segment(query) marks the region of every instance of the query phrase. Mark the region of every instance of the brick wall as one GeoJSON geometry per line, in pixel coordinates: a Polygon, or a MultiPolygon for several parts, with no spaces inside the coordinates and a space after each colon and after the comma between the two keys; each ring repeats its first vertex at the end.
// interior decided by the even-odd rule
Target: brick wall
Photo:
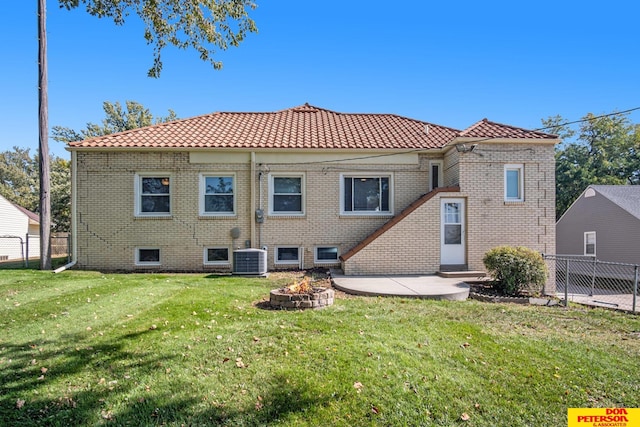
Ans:
{"type": "Polygon", "coordinates": [[[466,202],[466,249],[467,265],[470,270],[484,270],[482,259],[485,253],[495,246],[504,245],[525,246],[541,252],[553,253],[555,245],[555,180],[554,149],[551,145],[493,144],[482,144],[471,153],[461,153],[451,150],[445,156],[445,184],[450,185],[460,184],[460,193],[442,193],[434,197],[342,264],[345,274],[405,274],[434,273],[440,268],[440,202],[443,197],[463,197],[466,202]],[[504,202],[504,164],[524,164],[524,202],[504,202]]]}
{"type": "MultiPolygon", "coordinates": [[[[398,213],[429,189],[429,159],[444,159],[444,185],[460,185],[460,193],[444,193],[430,200],[342,265],[346,274],[412,274],[436,272],[440,263],[440,197],[463,197],[466,201],[466,234],[467,262],[470,269],[483,270],[482,258],[489,249],[502,244],[523,245],[539,251],[552,253],[555,245],[555,210],[554,149],[552,145],[483,144],[471,153],[459,153],[451,149],[444,157],[421,155],[415,164],[379,164],[273,163],[256,165],[255,208],[264,208],[265,222],[257,226],[252,247],[268,246],[268,268],[273,270],[276,246],[304,247],[304,268],[314,267],[314,246],[337,246],[340,253],[345,253],[390,219],[390,216],[352,216],[340,214],[340,173],[373,174],[380,172],[393,172],[394,213],[398,213]],[[269,215],[268,173],[303,172],[305,177],[305,215],[301,217],[284,217],[269,215]],[[524,203],[504,203],[504,165],[508,163],[524,163],[524,203]]],[[[76,220],[78,264],[81,268],[107,270],[164,270],[187,271],[230,270],[230,266],[205,266],[203,261],[204,247],[245,248],[245,242],[251,240],[251,226],[254,216],[251,206],[251,171],[249,163],[191,163],[187,152],[77,152],[76,220]],[[234,173],[236,180],[236,215],[231,217],[204,217],[199,215],[199,174],[210,172],[234,173]],[[163,172],[171,175],[172,213],[169,217],[142,218],[135,216],[135,175],[146,172],[163,172]],[[135,266],[135,248],[160,248],[161,266],[135,266]],[[231,231],[234,227],[240,229],[240,237],[232,240],[231,231]]],[[[276,267],[298,268],[298,263],[276,267]]]]}
{"type": "MultiPolygon", "coordinates": [[[[205,266],[203,261],[204,247],[245,248],[245,242],[251,240],[251,223],[255,219],[251,207],[251,163],[191,163],[188,152],[77,152],[76,216],[78,264],[80,268],[106,270],[164,270],[187,271],[230,270],[230,266],[205,266]],[[199,174],[210,172],[234,173],[236,180],[236,217],[205,217],[199,215],[199,174]],[[140,217],[135,215],[135,195],[136,175],[142,173],[168,174],[171,178],[171,215],[167,217],[140,217]],[[135,264],[135,248],[159,248],[161,252],[161,266],[139,266],[135,264]],[[234,227],[240,229],[240,237],[232,240],[231,231],[234,227]]],[[[314,267],[314,246],[337,246],[343,254],[388,220],[390,216],[354,216],[340,215],[340,173],[372,174],[389,171],[393,174],[394,192],[394,212],[400,211],[428,190],[428,157],[424,156],[412,164],[352,164],[346,165],[273,163],[256,165],[255,208],[264,208],[265,222],[256,226],[255,241],[249,243],[254,247],[268,246],[268,268],[274,269],[275,246],[296,246],[304,249],[304,268],[314,267]],[[305,176],[305,215],[301,217],[284,217],[269,215],[268,174],[302,172],[305,176]]],[[[277,266],[295,268],[297,264],[277,266]]]]}

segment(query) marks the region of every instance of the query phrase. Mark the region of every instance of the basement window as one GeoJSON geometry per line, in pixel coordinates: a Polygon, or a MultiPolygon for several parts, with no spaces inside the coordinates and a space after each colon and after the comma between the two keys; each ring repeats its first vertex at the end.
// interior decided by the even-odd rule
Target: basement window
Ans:
{"type": "Polygon", "coordinates": [[[229,251],[229,247],[208,247],[204,249],[204,265],[230,265],[229,251]]]}
{"type": "Polygon", "coordinates": [[[338,262],[338,247],[334,246],[323,246],[315,248],[315,258],[314,263],[319,264],[325,263],[328,264],[334,264],[338,262]]]}
{"type": "Polygon", "coordinates": [[[299,264],[299,248],[294,246],[280,246],[276,247],[275,254],[275,264],[299,264]]]}
{"type": "Polygon", "coordinates": [[[135,264],[140,266],[157,265],[161,265],[160,258],[160,248],[136,248],[136,255],[135,264]]]}

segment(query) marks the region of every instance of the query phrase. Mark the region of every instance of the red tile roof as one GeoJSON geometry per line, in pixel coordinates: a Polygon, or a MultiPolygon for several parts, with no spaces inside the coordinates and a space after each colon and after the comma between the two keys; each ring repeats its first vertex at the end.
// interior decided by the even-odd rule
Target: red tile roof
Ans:
{"type": "Polygon", "coordinates": [[[463,137],[482,138],[514,138],[518,139],[522,138],[527,139],[558,139],[556,135],[549,134],[533,130],[528,130],[490,121],[485,118],[461,132],[459,136],[463,137]]]}
{"type": "Polygon", "coordinates": [[[127,131],[76,142],[69,143],[70,148],[184,148],[289,149],[424,149],[441,148],[458,136],[496,136],[503,130],[516,137],[541,138],[540,133],[482,121],[463,132],[450,128],[392,114],[340,113],[306,104],[277,112],[219,112],[127,131]]]}

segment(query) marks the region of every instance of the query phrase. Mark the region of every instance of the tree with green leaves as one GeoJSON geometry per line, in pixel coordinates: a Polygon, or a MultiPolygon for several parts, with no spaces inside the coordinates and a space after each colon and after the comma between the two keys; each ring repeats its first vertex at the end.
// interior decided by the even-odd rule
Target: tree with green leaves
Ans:
{"type": "Polygon", "coordinates": [[[564,124],[560,116],[551,117],[542,121],[545,128],[563,138],[564,142],[556,148],[556,218],[559,219],[562,215],[589,185],[595,184],[606,185],[640,185],[640,125],[631,123],[628,114],[621,114],[598,116],[589,113],[582,119],[577,133],[564,124]]]}
{"type": "Polygon", "coordinates": [[[154,47],[153,65],[148,72],[149,77],[159,77],[162,69],[161,53],[164,48],[171,45],[181,49],[194,49],[203,61],[209,62],[216,70],[222,68],[222,62],[215,60],[217,49],[226,50],[230,46],[237,47],[246,37],[248,33],[257,33],[256,23],[250,18],[248,12],[257,8],[256,2],[244,0],[64,0],[59,0],[60,6],[70,10],[84,5],[88,13],[99,18],[111,18],[116,25],[123,25],[131,13],[136,15],[146,24],[143,36],[147,43],[154,47]]]}
{"type": "MultiPolygon", "coordinates": [[[[223,64],[215,59],[216,49],[225,50],[230,46],[239,46],[248,33],[257,33],[257,28],[254,21],[249,17],[248,10],[257,8],[257,4],[248,0],[58,0],[60,6],[69,10],[84,6],[88,14],[101,18],[111,18],[116,25],[123,25],[126,18],[132,14],[136,15],[145,23],[144,39],[154,48],[153,65],[148,72],[149,77],[159,77],[162,69],[161,53],[164,48],[171,45],[181,49],[193,49],[197,51],[201,59],[210,63],[214,69],[221,69],[223,64]]],[[[46,0],[37,0],[38,34],[38,94],[39,152],[40,156],[39,173],[40,188],[41,256],[40,268],[44,270],[51,268],[50,243],[50,167],[48,149],[48,85],[46,11],[46,0]]]]}
{"type": "MultiPolygon", "coordinates": [[[[39,160],[37,155],[32,155],[29,149],[16,148],[0,153],[0,194],[8,200],[33,212],[40,213],[38,172],[39,160]]],[[[70,231],[70,162],[65,159],[53,156],[48,160],[51,166],[50,175],[51,209],[52,229],[56,232],[70,231]]]]}
{"type": "MultiPolygon", "coordinates": [[[[13,150],[0,152],[0,194],[8,200],[33,212],[40,213],[38,169],[39,165],[39,156],[31,154],[30,150],[13,146],[13,150]]],[[[103,102],[103,108],[106,116],[101,125],[93,123],[88,123],[85,129],[78,131],[63,126],[54,126],[52,139],[65,143],[137,128],[154,124],[167,122],[179,119],[172,109],[166,117],[154,117],[150,111],[140,104],[134,101],[127,101],[124,110],[120,103],[103,102]]],[[[71,201],[71,184],[70,161],[56,156],[50,156],[50,189],[51,229],[56,232],[63,232],[70,231],[71,201]]]]}
{"type": "Polygon", "coordinates": [[[119,102],[112,103],[108,101],[104,101],[103,107],[106,117],[102,120],[102,124],[88,123],[85,129],[78,131],[66,127],[58,126],[54,126],[52,130],[52,138],[57,141],[67,143],[129,130],[160,123],[170,122],[179,119],[173,110],[169,110],[169,114],[164,117],[154,117],[151,111],[136,101],[126,101],[124,110],[119,102]]]}

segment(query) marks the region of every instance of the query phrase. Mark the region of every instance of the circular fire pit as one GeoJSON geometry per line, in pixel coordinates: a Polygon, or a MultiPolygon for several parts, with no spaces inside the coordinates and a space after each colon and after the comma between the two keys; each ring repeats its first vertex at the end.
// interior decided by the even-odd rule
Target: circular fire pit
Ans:
{"type": "Polygon", "coordinates": [[[286,288],[275,289],[270,292],[270,305],[275,308],[290,309],[319,309],[333,304],[334,300],[334,290],[329,288],[313,287],[310,291],[301,293],[292,292],[290,288],[286,288]]]}

